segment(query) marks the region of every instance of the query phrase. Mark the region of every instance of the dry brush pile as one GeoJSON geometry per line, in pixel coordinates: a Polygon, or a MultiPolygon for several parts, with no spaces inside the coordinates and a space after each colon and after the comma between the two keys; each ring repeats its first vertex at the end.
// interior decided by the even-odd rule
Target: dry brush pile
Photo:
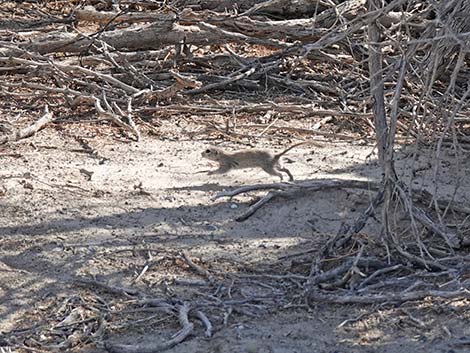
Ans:
{"type": "MultiPolygon", "coordinates": [[[[212,271],[196,263],[186,254],[175,255],[179,263],[202,277],[201,285],[213,290],[209,296],[153,298],[135,289],[114,287],[88,279],[81,279],[78,284],[131,298],[134,308],[151,308],[179,320],[183,329],[169,341],[140,347],[106,343],[107,350],[115,352],[155,352],[175,345],[197,330],[192,322],[200,322],[209,337],[216,326],[225,324],[233,311],[247,316],[267,307],[313,306],[316,302],[394,304],[431,297],[468,299],[470,283],[468,278],[468,259],[470,206],[463,204],[458,192],[468,177],[461,166],[467,157],[465,147],[470,142],[468,44],[470,29],[470,5],[464,0],[439,1],[390,0],[244,1],[236,3],[225,1],[89,1],[63,2],[7,1],[0,4],[0,94],[3,98],[1,109],[26,112],[28,107],[49,106],[49,111],[36,123],[24,129],[4,120],[0,143],[27,137],[48,123],[89,118],[111,122],[126,137],[139,141],[142,131],[154,131],[162,119],[177,114],[201,127],[196,133],[250,142],[259,131],[274,136],[321,137],[331,139],[370,138],[375,135],[377,157],[384,176],[380,182],[328,179],[305,183],[260,185],[223,192],[219,198],[265,189],[269,192],[238,218],[241,222],[273,198],[290,197],[327,188],[357,188],[371,190],[371,203],[354,224],[347,224],[321,249],[311,249],[295,255],[297,267],[286,272],[239,274],[212,271]],[[405,179],[395,167],[397,140],[415,147],[410,164],[423,151],[429,151],[434,181],[433,189],[417,188],[414,178],[405,179]],[[236,125],[235,115],[265,114],[272,112],[294,119],[312,117],[314,129],[279,125],[277,119],[236,125]],[[444,159],[454,168],[453,191],[448,199],[440,197],[438,178],[444,159]],[[360,233],[371,216],[381,221],[382,231],[373,238],[360,233]],[[263,292],[256,284],[263,282],[263,292]]],[[[79,337],[70,334],[63,347],[90,340],[101,342],[110,317],[109,306],[95,298],[86,311],[81,297],[57,309],[59,328],[72,323],[81,327],[79,337]]]]}

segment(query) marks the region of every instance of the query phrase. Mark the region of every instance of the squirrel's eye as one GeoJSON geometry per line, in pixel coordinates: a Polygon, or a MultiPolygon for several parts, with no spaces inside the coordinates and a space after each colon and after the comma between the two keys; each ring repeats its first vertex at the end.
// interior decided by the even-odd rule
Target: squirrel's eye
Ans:
{"type": "Polygon", "coordinates": [[[212,152],[208,149],[204,152],[207,154],[211,153],[212,152]]]}

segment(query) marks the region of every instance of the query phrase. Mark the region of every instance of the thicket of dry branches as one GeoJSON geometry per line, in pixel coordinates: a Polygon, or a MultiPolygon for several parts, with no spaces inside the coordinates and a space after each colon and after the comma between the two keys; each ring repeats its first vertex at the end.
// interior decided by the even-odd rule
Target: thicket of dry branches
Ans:
{"type": "MultiPolygon", "coordinates": [[[[276,197],[289,197],[326,188],[366,188],[375,193],[369,206],[354,224],[348,224],[320,250],[313,249],[296,255],[299,259],[298,273],[238,275],[211,272],[196,264],[184,253],[182,258],[188,267],[203,277],[205,286],[221,288],[216,297],[208,299],[140,300],[138,305],[155,306],[178,319],[184,329],[169,342],[146,347],[106,345],[111,352],[155,352],[179,343],[193,331],[192,317],[202,322],[210,336],[214,320],[221,315],[226,319],[235,307],[242,313],[259,305],[263,298],[226,299],[223,294],[253,278],[267,280],[271,287],[297,293],[294,302],[273,301],[285,305],[313,305],[319,301],[342,303],[397,303],[432,296],[447,298],[468,297],[469,282],[463,274],[468,266],[468,228],[469,206],[460,203],[457,196],[465,171],[456,169],[453,198],[446,200],[439,198],[437,176],[445,151],[452,151],[452,163],[458,166],[465,157],[465,146],[470,142],[468,49],[470,30],[470,4],[463,0],[441,1],[394,0],[242,1],[235,5],[227,1],[122,1],[77,1],[39,4],[35,1],[3,2],[0,9],[0,81],[0,95],[19,104],[50,105],[58,120],[87,116],[111,121],[130,138],[140,140],[141,132],[153,129],[161,119],[175,113],[184,114],[206,128],[198,133],[244,138],[240,131],[283,129],[273,124],[249,124],[232,131],[229,117],[239,113],[282,112],[292,116],[333,117],[350,128],[350,135],[367,135],[368,129],[375,131],[377,154],[383,173],[382,183],[368,183],[333,179],[294,185],[277,184],[256,186],[222,193],[220,197],[262,189],[271,191],[239,219],[251,216],[258,208],[276,197]],[[432,148],[435,190],[415,189],[412,180],[403,180],[394,168],[396,139],[416,147],[411,159],[416,158],[421,147],[432,148]],[[371,215],[381,220],[382,232],[373,239],[365,239],[359,233],[371,215]],[[216,123],[211,116],[228,117],[226,126],[216,123]]],[[[284,131],[300,136],[318,135],[333,139],[345,138],[331,129],[304,130],[292,128],[284,131]]],[[[140,297],[141,293],[112,288],[103,284],[82,281],[82,285],[100,285],[107,290],[140,297]]],[[[18,128],[10,126],[1,142],[24,137],[18,128]]]]}

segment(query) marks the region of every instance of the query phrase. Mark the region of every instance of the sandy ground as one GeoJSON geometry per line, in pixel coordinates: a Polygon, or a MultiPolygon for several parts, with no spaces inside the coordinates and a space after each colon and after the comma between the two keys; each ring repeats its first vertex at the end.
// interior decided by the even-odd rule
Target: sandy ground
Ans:
{"type": "MultiPolygon", "coordinates": [[[[77,276],[94,277],[111,284],[151,289],[157,283],[186,278],[189,273],[164,261],[184,250],[210,267],[232,270],[239,268],[269,268],[278,258],[306,248],[318,247],[337,231],[342,221],[352,221],[367,204],[370,194],[366,191],[350,190],[321,191],[292,200],[274,200],[243,223],[233,219],[248,207],[254,195],[212,201],[212,197],[221,191],[239,185],[274,182],[276,178],[255,170],[237,170],[223,176],[211,176],[196,172],[214,168],[211,163],[201,158],[200,153],[208,143],[204,141],[177,140],[173,141],[146,137],[139,143],[116,141],[110,138],[91,137],[87,140],[96,153],[87,153],[77,141],[53,129],[46,129],[32,139],[7,147],[2,152],[0,234],[0,336],[5,345],[19,335],[20,330],[40,321],[39,313],[48,314],[47,303],[81,295],[84,290],[70,283],[77,276]],[[151,267],[137,283],[133,282],[146,262],[149,253],[162,259],[161,266],[151,267]]],[[[337,352],[469,352],[470,347],[454,343],[470,334],[469,315],[463,313],[464,301],[408,303],[401,308],[321,305],[311,309],[295,308],[260,313],[255,317],[233,316],[225,327],[218,327],[211,340],[198,335],[173,348],[169,352],[337,352]]],[[[378,180],[380,176],[376,162],[369,157],[372,145],[344,144],[329,144],[321,149],[305,146],[294,149],[284,159],[297,180],[325,178],[347,178],[378,180]]],[[[156,333],[145,325],[135,325],[130,329],[107,333],[109,339],[121,342],[170,337],[177,329],[174,324],[160,325],[156,333]]],[[[428,161],[412,166],[420,173],[431,173],[428,161]]],[[[89,343],[87,352],[102,352],[103,348],[89,343]]],[[[377,225],[372,221],[364,232],[376,232],[377,225]]],[[[462,201],[470,200],[470,188],[460,196],[462,201]]],[[[284,146],[270,146],[277,151],[284,146]]],[[[235,146],[226,142],[228,148],[235,146]]]]}

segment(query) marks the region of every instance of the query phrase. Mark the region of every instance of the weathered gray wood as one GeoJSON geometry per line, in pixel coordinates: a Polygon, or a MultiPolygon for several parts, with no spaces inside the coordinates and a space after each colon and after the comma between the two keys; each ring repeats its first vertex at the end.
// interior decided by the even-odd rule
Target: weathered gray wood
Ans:
{"type": "Polygon", "coordinates": [[[7,135],[0,136],[0,144],[4,144],[9,142],[16,141],[33,136],[36,133],[43,128],[50,122],[52,121],[53,117],[53,113],[49,111],[46,105],[45,114],[41,118],[31,125],[23,129],[19,130],[7,135]]]}

